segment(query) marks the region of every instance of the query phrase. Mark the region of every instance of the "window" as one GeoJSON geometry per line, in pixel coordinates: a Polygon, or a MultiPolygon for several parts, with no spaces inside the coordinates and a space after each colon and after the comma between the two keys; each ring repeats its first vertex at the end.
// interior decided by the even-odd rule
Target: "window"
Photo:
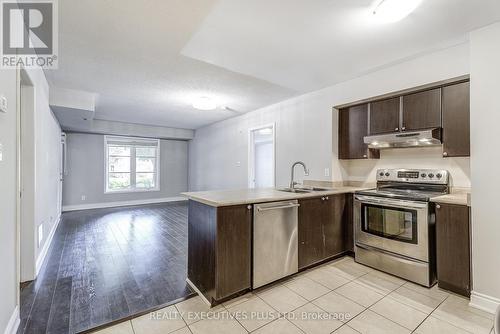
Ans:
{"type": "Polygon", "coordinates": [[[106,167],[106,193],[119,192],[150,191],[154,191],[159,190],[159,157],[160,141],[155,139],[147,139],[105,136],[106,167]]]}

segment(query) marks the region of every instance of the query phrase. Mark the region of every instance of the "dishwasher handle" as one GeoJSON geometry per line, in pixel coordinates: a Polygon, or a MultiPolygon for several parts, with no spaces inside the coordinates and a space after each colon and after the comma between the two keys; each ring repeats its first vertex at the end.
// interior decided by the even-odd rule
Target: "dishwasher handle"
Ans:
{"type": "Polygon", "coordinates": [[[257,211],[262,212],[262,211],[266,211],[282,209],[286,209],[290,208],[299,207],[300,205],[301,204],[296,204],[292,203],[288,205],[283,205],[271,207],[257,207],[257,211]]]}

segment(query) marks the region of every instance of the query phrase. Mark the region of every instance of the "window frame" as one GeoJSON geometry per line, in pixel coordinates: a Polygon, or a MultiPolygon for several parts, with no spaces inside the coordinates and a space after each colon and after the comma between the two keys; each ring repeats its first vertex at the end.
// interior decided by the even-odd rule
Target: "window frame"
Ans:
{"type": "Polygon", "coordinates": [[[116,136],[104,135],[104,156],[104,193],[107,194],[133,193],[152,192],[160,191],[160,169],[161,147],[161,143],[160,139],[116,136]],[[131,147],[130,154],[130,189],[125,189],[113,190],[109,189],[109,148],[110,142],[116,143],[122,142],[123,144],[131,147]],[[137,172],[136,165],[137,156],[136,155],[136,146],[141,146],[141,144],[156,145],[156,159],[154,175],[155,175],[155,187],[151,188],[136,188],[136,174],[142,172],[137,172]]]}

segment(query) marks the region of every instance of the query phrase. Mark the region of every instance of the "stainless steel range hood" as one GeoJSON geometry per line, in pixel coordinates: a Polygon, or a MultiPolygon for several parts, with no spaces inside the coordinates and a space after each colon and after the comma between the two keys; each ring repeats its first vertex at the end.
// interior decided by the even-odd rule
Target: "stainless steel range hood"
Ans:
{"type": "Polygon", "coordinates": [[[426,130],[407,132],[402,132],[387,134],[368,136],[364,137],[364,143],[367,144],[369,148],[376,149],[393,148],[416,147],[424,147],[441,145],[441,128],[435,128],[426,130]]]}

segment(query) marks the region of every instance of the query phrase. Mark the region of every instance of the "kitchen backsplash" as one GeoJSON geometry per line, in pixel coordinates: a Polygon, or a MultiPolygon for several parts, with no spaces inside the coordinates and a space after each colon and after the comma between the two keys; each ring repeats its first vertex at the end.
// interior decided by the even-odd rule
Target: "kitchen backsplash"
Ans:
{"type": "MultiPolygon", "coordinates": [[[[451,180],[451,186],[459,188],[470,188],[470,158],[466,157],[462,158],[442,158],[442,149],[439,145],[438,147],[395,149],[381,150],[381,155],[379,160],[359,160],[339,161],[342,171],[342,181],[357,182],[372,184],[376,182],[376,172],[378,169],[391,168],[418,168],[445,169],[450,172],[451,180]]],[[[341,180],[332,180],[336,182],[341,180]]]]}

